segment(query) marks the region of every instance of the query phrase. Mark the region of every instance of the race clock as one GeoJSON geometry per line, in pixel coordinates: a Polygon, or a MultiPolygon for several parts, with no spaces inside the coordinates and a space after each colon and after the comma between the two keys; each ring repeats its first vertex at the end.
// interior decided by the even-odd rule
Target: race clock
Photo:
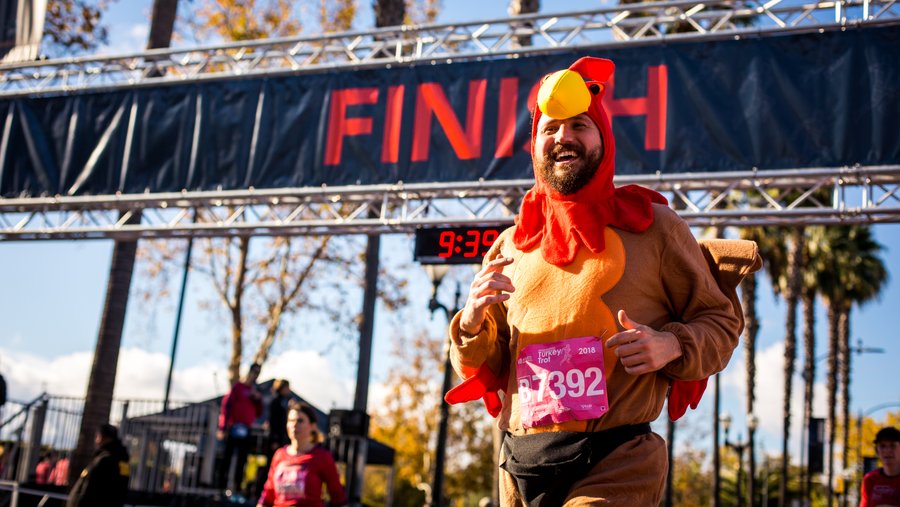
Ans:
{"type": "Polygon", "coordinates": [[[423,227],[416,230],[414,256],[415,260],[423,264],[480,264],[488,250],[506,226],[452,226],[450,227],[423,227]]]}

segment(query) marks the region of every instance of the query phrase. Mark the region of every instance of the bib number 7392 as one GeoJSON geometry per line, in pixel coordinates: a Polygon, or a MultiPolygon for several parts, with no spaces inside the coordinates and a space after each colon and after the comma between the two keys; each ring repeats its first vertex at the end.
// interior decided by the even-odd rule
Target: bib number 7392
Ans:
{"type": "Polygon", "coordinates": [[[517,391],[521,418],[524,427],[531,427],[574,420],[583,420],[597,418],[605,414],[609,408],[603,357],[603,344],[598,338],[589,336],[569,339],[551,343],[528,345],[521,350],[516,362],[517,391]]]}
{"type": "Polygon", "coordinates": [[[605,394],[605,390],[600,387],[604,380],[602,368],[592,366],[583,371],[578,369],[572,369],[565,372],[556,370],[552,371],[542,371],[528,377],[522,377],[518,378],[519,388],[519,394],[523,401],[529,401],[533,398],[540,403],[547,396],[559,400],[565,397],[578,398],[585,396],[597,396],[605,394]]]}

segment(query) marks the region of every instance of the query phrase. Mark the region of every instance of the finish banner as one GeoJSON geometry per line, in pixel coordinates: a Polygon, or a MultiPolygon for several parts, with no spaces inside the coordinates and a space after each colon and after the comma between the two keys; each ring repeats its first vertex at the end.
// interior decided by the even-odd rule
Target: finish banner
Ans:
{"type": "Polygon", "coordinates": [[[532,178],[529,150],[530,111],[540,78],[586,55],[609,57],[617,66],[604,101],[615,131],[617,174],[638,174],[735,171],[900,163],[900,25],[818,33],[679,43],[480,61],[224,81],[0,101],[4,117],[0,147],[0,194],[4,197],[127,193],[390,183],[414,183],[532,178]]]}

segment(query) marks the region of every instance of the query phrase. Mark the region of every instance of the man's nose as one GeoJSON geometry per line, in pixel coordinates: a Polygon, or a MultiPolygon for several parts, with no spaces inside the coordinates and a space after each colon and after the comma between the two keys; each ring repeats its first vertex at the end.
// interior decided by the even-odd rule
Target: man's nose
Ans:
{"type": "Polygon", "coordinates": [[[567,125],[563,124],[557,130],[555,138],[555,142],[558,143],[573,141],[575,138],[573,129],[567,125]]]}

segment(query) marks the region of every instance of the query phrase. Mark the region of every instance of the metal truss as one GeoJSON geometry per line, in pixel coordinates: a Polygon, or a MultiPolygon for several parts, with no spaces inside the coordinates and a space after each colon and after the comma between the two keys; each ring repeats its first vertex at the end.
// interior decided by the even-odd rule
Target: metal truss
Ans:
{"type": "MultiPolygon", "coordinates": [[[[239,236],[370,234],[409,232],[420,226],[475,224],[488,225],[509,224],[532,180],[449,183],[255,190],[75,197],[0,199],[0,241],[62,239],[118,239],[239,236]],[[128,223],[138,212],[142,215],[140,224],[128,223]]],[[[672,205],[694,227],[754,226],[759,225],[864,224],[900,222],[900,166],[872,166],[868,167],[617,177],[616,185],[636,183],[661,191],[669,197],[672,205]]]]}
{"type": "Polygon", "coordinates": [[[195,82],[253,76],[294,75],[313,72],[405,65],[446,63],[504,56],[519,56],[590,47],[594,48],[684,40],[706,40],[785,32],[844,29],[854,26],[900,23],[900,2],[896,0],[846,0],[800,3],[793,0],[694,0],[623,4],[595,10],[552,14],[535,14],[509,18],[460,23],[397,27],[314,36],[271,39],[198,47],[158,50],[123,55],[83,57],[0,65],[0,98],[195,82]]]}

